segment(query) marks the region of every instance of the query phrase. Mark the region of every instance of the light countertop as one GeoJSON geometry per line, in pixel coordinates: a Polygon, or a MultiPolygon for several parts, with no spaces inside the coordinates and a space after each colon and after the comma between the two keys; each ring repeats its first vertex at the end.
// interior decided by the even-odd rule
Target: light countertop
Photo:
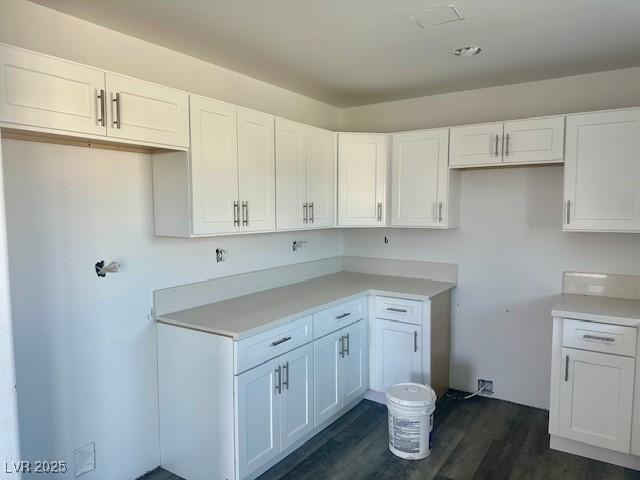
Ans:
{"type": "Polygon", "coordinates": [[[455,283],[439,282],[422,279],[341,272],[298,283],[176,312],[155,316],[158,322],[226,336],[236,339],[244,338],[261,332],[299,317],[310,314],[363,295],[372,295],[393,296],[424,301],[455,287],[455,283]]]}
{"type": "Polygon", "coordinates": [[[552,316],[556,317],[571,318],[589,321],[635,327],[640,327],[640,300],[634,300],[590,295],[568,294],[564,294],[556,296],[552,309],[552,316]]]}

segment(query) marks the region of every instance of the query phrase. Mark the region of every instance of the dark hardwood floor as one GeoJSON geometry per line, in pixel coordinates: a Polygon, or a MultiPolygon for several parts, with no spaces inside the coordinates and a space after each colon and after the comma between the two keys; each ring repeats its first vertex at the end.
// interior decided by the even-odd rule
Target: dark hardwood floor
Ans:
{"type": "MultiPolygon", "coordinates": [[[[548,412],[507,402],[481,397],[460,401],[444,397],[438,402],[435,419],[433,449],[430,456],[420,461],[404,460],[394,456],[388,449],[387,432],[387,411],[385,406],[369,401],[364,401],[264,474],[258,480],[321,480],[325,479],[346,480],[372,479],[427,480],[489,479],[522,480],[640,480],[640,473],[585,458],[550,450],[547,431],[548,412]]],[[[142,478],[146,480],[181,480],[167,472],[159,469],[142,478]]]]}

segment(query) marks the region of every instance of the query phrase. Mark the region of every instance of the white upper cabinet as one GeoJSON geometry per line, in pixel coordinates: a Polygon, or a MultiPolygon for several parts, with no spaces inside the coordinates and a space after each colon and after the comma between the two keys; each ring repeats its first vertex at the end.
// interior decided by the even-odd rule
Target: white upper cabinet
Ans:
{"type": "Polygon", "coordinates": [[[503,162],[519,164],[530,163],[558,162],[564,159],[564,139],[565,117],[556,117],[504,122],[503,147],[503,162]]]}
{"type": "Polygon", "coordinates": [[[343,226],[384,226],[386,218],[387,140],[387,134],[382,134],[339,133],[338,138],[338,225],[343,226]]]}
{"type": "Polygon", "coordinates": [[[450,164],[453,167],[466,166],[480,166],[501,163],[502,151],[502,145],[501,140],[503,132],[503,125],[500,121],[499,123],[494,123],[454,127],[450,128],[450,164]]]}
{"type": "Polygon", "coordinates": [[[334,227],[335,219],[335,133],[283,119],[276,118],[276,218],[278,230],[318,228],[334,227]]]}
{"type": "Polygon", "coordinates": [[[0,63],[2,70],[0,74],[0,121],[23,126],[27,126],[57,130],[61,133],[80,133],[104,136],[106,132],[106,118],[105,75],[103,71],[50,57],[3,45],[0,45],[0,63]]]}
{"type": "Polygon", "coordinates": [[[109,137],[135,141],[185,147],[189,146],[189,96],[184,92],[126,77],[107,73],[106,78],[108,112],[107,133],[109,137]]]}
{"type": "Polygon", "coordinates": [[[336,174],[336,133],[329,131],[307,126],[306,131],[306,201],[308,205],[308,217],[307,228],[327,228],[335,226],[335,196],[336,174]]]}
{"type": "Polygon", "coordinates": [[[256,111],[238,107],[238,116],[237,121],[238,141],[239,194],[240,200],[241,222],[241,230],[247,232],[271,231],[275,229],[275,168],[274,135],[274,116],[256,111]]]}
{"type": "Polygon", "coordinates": [[[567,134],[564,182],[564,199],[563,230],[601,231],[640,231],[640,109],[623,110],[573,115],[567,116],[567,134]]]}
{"type": "Polygon", "coordinates": [[[192,96],[190,100],[191,132],[191,166],[190,170],[193,217],[193,234],[199,235],[229,233],[239,230],[239,205],[236,106],[229,104],[201,97],[192,96]]]}
{"type": "Polygon", "coordinates": [[[302,229],[308,221],[308,204],[306,200],[306,130],[304,125],[276,117],[276,216],[278,229],[302,229]]]}
{"type": "Polygon", "coordinates": [[[459,213],[459,172],[448,170],[448,157],[449,135],[448,129],[422,131],[402,133],[392,135],[392,163],[391,180],[392,184],[391,219],[391,226],[448,228],[456,226],[459,213]]]}
{"type": "Polygon", "coordinates": [[[562,163],[564,156],[564,116],[559,116],[483,124],[454,127],[450,128],[450,167],[455,168],[462,168],[516,164],[549,163],[562,163]]]}

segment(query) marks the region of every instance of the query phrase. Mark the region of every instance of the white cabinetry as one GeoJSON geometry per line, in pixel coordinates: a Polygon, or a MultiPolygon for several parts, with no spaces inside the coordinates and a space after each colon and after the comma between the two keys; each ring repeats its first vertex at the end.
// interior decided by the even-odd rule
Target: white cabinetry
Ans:
{"type": "Polygon", "coordinates": [[[637,328],[566,318],[554,318],[549,427],[552,448],[558,449],[609,462],[636,468],[640,465],[640,461],[632,447],[632,435],[638,424],[634,417],[634,384],[636,375],[637,339],[637,328]]]}
{"type": "Polygon", "coordinates": [[[392,134],[392,164],[391,179],[392,183],[391,226],[412,227],[452,228],[458,226],[459,210],[460,186],[459,172],[448,169],[449,147],[449,129],[441,129],[392,134]]]}
{"type": "Polygon", "coordinates": [[[106,119],[102,99],[105,95],[105,75],[103,71],[43,55],[3,45],[0,46],[0,121],[16,125],[52,129],[70,133],[82,133],[102,136],[106,135],[106,119]]]}
{"type": "Polygon", "coordinates": [[[274,117],[203,97],[191,96],[191,151],[159,153],[153,155],[154,209],[155,234],[165,236],[193,236],[265,231],[275,229],[275,174],[274,151],[274,117]]]}
{"type": "Polygon", "coordinates": [[[314,342],[315,386],[315,426],[321,425],[333,418],[343,409],[362,396],[367,388],[368,380],[368,366],[367,325],[365,319],[323,337],[314,342]]]}
{"type": "Polygon", "coordinates": [[[21,128],[35,129],[39,131],[77,136],[81,134],[94,138],[105,137],[118,141],[185,148],[189,146],[189,111],[188,96],[185,92],[114,74],[56,58],[0,44],[0,121],[21,128]]]}
{"type": "Polygon", "coordinates": [[[334,201],[335,193],[335,133],[282,119],[276,118],[276,190],[277,230],[316,228],[326,228],[334,225],[335,211],[334,201]]]}
{"type": "Polygon", "coordinates": [[[185,92],[180,91],[123,76],[106,73],[106,85],[108,109],[107,136],[119,139],[184,147],[189,147],[189,98],[185,92]]]}
{"type": "Polygon", "coordinates": [[[387,143],[387,134],[378,134],[340,133],[338,137],[338,226],[384,226],[386,221],[387,143]]]}
{"type": "Polygon", "coordinates": [[[583,231],[620,231],[627,232],[640,231],[640,108],[575,115],[567,116],[567,136],[564,181],[564,200],[563,229],[583,231]]]}
{"type": "Polygon", "coordinates": [[[379,391],[386,392],[393,384],[411,382],[422,383],[423,372],[422,367],[422,330],[420,326],[390,320],[376,319],[376,330],[375,334],[376,348],[376,364],[377,377],[376,386],[379,391]]]}
{"type": "Polygon", "coordinates": [[[564,117],[560,116],[483,124],[454,127],[450,129],[450,167],[455,168],[462,168],[506,165],[504,164],[562,163],[564,156],[564,117]]]}
{"type": "Polygon", "coordinates": [[[562,353],[565,363],[564,378],[560,385],[559,420],[558,436],[629,454],[632,419],[634,370],[636,359],[632,358],[567,348],[563,348],[562,353]]]}

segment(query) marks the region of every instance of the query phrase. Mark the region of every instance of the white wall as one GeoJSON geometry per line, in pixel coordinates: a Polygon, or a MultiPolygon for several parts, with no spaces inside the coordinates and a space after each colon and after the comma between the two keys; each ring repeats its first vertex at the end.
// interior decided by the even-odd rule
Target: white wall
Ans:
{"type": "Polygon", "coordinates": [[[0,0],[0,42],[6,43],[90,65],[237,104],[325,128],[337,128],[339,119],[339,109],[321,102],[247,76],[88,22],[24,0],[0,0]]]}
{"type": "Polygon", "coordinates": [[[436,95],[350,108],[341,111],[341,130],[346,131],[361,131],[388,132],[494,121],[615,108],[640,106],[640,67],[631,68],[539,81],[436,95]]]}
{"type": "MultiPolygon", "coordinates": [[[[15,383],[13,336],[11,317],[9,281],[9,268],[7,250],[7,243],[5,223],[5,208],[3,190],[3,173],[0,167],[0,366],[0,462],[11,462],[20,460],[17,413],[17,403],[15,383]]],[[[6,468],[1,468],[0,477],[9,479],[17,476],[13,473],[7,473],[6,468]]],[[[0,164],[2,159],[2,154],[0,150],[0,164]]]]}
{"type": "MultiPolygon", "coordinates": [[[[409,230],[350,230],[343,233],[345,254],[352,254],[451,262],[459,265],[459,285],[455,293],[456,306],[453,311],[453,325],[451,382],[453,386],[468,391],[476,390],[478,378],[494,379],[497,397],[543,408],[548,408],[551,332],[550,308],[552,295],[560,292],[562,271],[569,270],[640,274],[640,236],[627,234],[607,234],[562,233],[561,229],[563,168],[557,166],[463,171],[462,177],[462,205],[460,229],[451,231],[409,230]],[[385,233],[392,239],[387,247],[381,240],[385,233]]],[[[342,128],[346,130],[387,132],[610,108],[640,106],[640,67],[614,71],[433,96],[346,109],[342,113],[342,128]]]]}
{"type": "Polygon", "coordinates": [[[89,442],[96,442],[98,470],[82,478],[107,480],[134,478],[159,464],[155,326],[149,317],[153,290],[235,273],[333,256],[341,254],[340,234],[336,231],[268,234],[204,239],[171,239],[152,236],[152,203],[151,162],[148,155],[7,140],[2,145],[6,183],[10,263],[20,424],[23,459],[65,459],[72,464],[71,451],[89,442]],[[99,279],[93,265],[100,260],[121,260],[124,271],[99,279]],[[229,255],[227,262],[215,264],[215,248],[227,248],[229,255]],[[290,250],[293,239],[308,240],[308,246],[295,254],[290,250]]]}

